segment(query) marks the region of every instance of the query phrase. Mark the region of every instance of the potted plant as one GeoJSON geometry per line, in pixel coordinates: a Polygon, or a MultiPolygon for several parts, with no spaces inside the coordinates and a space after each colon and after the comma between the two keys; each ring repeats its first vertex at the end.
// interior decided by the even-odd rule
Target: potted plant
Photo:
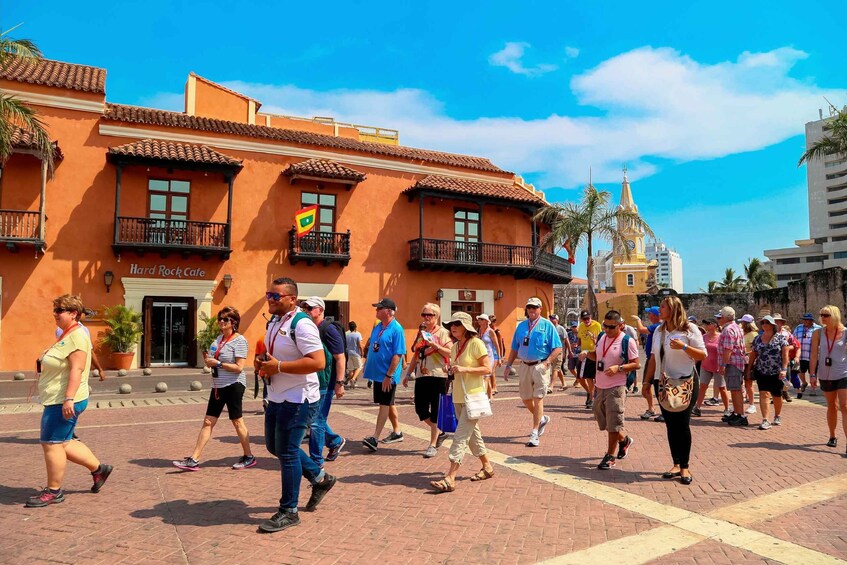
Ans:
{"type": "Polygon", "coordinates": [[[102,334],[101,343],[106,345],[111,351],[112,366],[117,369],[129,369],[132,363],[136,347],[143,334],[141,314],[132,309],[122,305],[105,308],[103,320],[108,327],[102,334]]]}
{"type": "Polygon", "coordinates": [[[220,327],[216,318],[210,317],[203,311],[199,316],[205,327],[199,331],[197,335],[197,343],[203,353],[204,357],[207,356],[209,349],[214,341],[221,333],[220,327]]]}

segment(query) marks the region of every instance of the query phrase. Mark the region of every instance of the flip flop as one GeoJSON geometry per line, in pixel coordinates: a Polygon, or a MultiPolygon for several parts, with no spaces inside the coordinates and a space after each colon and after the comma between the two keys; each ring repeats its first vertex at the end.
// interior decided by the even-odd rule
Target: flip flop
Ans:
{"type": "Polygon", "coordinates": [[[483,468],[469,479],[473,482],[486,480],[491,478],[495,475],[492,469],[490,472],[483,468]]]}
{"type": "Polygon", "coordinates": [[[455,486],[452,482],[451,484],[446,478],[438,481],[430,481],[431,486],[440,492],[452,492],[455,490],[455,486]]]}

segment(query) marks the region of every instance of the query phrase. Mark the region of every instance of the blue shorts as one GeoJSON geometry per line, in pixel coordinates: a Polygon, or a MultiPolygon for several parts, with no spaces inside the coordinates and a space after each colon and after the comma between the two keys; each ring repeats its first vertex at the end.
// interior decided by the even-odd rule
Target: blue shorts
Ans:
{"type": "Polygon", "coordinates": [[[44,406],[41,422],[40,443],[63,443],[71,440],[77,423],[78,418],[87,407],[88,399],[74,403],[74,416],[69,420],[65,419],[62,413],[62,404],[44,406]]]}

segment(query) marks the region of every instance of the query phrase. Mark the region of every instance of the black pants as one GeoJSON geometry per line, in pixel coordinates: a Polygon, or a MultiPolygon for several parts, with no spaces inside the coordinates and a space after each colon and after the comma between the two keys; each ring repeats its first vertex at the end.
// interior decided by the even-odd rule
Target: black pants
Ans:
{"type": "Polygon", "coordinates": [[[661,412],[665,419],[668,441],[674,465],[678,465],[682,469],[688,469],[692,440],[690,426],[691,412],[696,403],[696,399],[699,392],[699,380],[697,376],[693,376],[693,391],[690,403],[686,410],[679,412],[671,412],[667,411],[660,405],[661,412]]]}

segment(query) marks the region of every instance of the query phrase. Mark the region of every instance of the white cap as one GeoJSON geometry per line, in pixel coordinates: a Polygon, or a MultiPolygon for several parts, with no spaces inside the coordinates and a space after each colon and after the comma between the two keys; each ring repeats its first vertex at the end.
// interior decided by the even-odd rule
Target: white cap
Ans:
{"type": "Polygon", "coordinates": [[[483,314],[478,315],[476,318],[478,320],[484,320],[490,322],[489,316],[488,315],[483,313],[483,314]]]}
{"type": "Polygon", "coordinates": [[[312,307],[320,307],[325,310],[325,304],[323,300],[319,297],[315,296],[311,296],[304,301],[304,303],[312,307]]]}

